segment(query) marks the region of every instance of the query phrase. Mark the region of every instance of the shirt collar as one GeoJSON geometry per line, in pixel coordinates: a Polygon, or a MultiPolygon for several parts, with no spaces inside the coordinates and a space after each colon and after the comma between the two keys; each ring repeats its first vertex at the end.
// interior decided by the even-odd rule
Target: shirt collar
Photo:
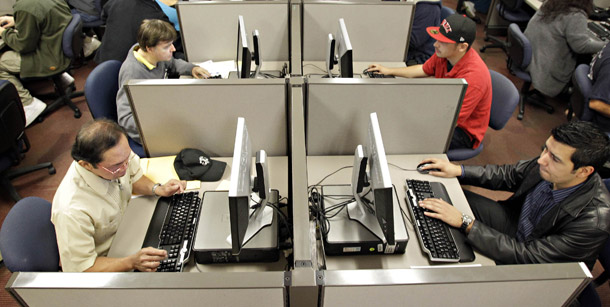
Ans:
{"type": "Polygon", "coordinates": [[[134,57],[135,57],[137,61],[145,65],[149,70],[154,70],[152,69],[156,68],[156,65],[153,65],[144,58],[138,51],[140,47],[141,46],[135,46],[133,50],[134,57]]]}
{"type": "Polygon", "coordinates": [[[550,190],[551,190],[552,196],[555,203],[559,203],[566,199],[566,198],[576,190],[582,186],[584,182],[574,186],[562,189],[554,190],[552,190],[552,185],[550,182],[544,181],[548,185],[550,190]]]}

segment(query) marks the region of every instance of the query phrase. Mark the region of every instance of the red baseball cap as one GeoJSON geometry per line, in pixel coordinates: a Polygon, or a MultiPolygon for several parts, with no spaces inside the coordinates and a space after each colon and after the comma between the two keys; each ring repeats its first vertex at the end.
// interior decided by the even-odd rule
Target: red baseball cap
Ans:
{"type": "Polygon", "coordinates": [[[457,14],[453,14],[442,21],[440,27],[428,27],[426,30],[430,36],[438,41],[448,43],[468,43],[471,47],[476,35],[476,26],[475,22],[463,15],[457,14]]]}

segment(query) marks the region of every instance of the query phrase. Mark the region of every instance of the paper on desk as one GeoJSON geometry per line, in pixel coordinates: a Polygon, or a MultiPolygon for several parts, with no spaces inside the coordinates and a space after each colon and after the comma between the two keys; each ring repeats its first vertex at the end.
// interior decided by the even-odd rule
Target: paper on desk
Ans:
{"type": "Polygon", "coordinates": [[[209,60],[204,62],[195,64],[207,70],[212,76],[217,75],[221,75],[222,79],[227,79],[230,71],[236,71],[235,61],[232,60],[216,62],[209,60]]]}

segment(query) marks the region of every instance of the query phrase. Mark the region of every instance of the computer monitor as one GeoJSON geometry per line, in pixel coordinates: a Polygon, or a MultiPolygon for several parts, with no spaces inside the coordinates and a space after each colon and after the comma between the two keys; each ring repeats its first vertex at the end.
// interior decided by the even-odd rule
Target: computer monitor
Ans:
{"type": "Polygon", "coordinates": [[[335,40],[332,34],[330,33],[329,32],[327,41],[326,58],[326,70],[328,75],[328,79],[333,77],[332,72],[331,72],[334,66],[337,62],[335,55],[335,40]]]}
{"type": "Polygon", "coordinates": [[[236,66],[238,78],[249,78],[250,76],[251,63],[252,59],[252,54],[248,46],[248,37],[243,16],[239,15],[238,18],[238,28],[237,47],[236,66]]]}
{"type": "Polygon", "coordinates": [[[266,152],[262,149],[256,153],[256,178],[251,178],[252,147],[244,117],[239,117],[237,125],[228,197],[229,197],[229,213],[231,233],[230,237],[233,255],[239,255],[243,246],[263,228],[272,224],[273,218],[273,209],[266,205],[270,196],[269,177],[266,152]]]}
{"type": "Polygon", "coordinates": [[[383,242],[391,246],[396,245],[394,230],[393,201],[393,188],[380,129],[378,118],[376,113],[371,113],[369,122],[366,155],[361,145],[358,145],[355,151],[352,178],[352,192],[356,201],[352,203],[348,204],[348,215],[350,219],[357,221],[379,238],[383,242]],[[371,192],[373,193],[372,203],[365,195],[371,192]],[[371,190],[364,191],[365,186],[369,186],[371,190]],[[368,177],[366,170],[367,163],[369,167],[368,177]]]}
{"type": "Polygon", "coordinates": [[[339,25],[336,34],[336,43],[337,55],[339,60],[340,68],[340,78],[353,78],[353,62],[352,47],[346,26],[343,18],[339,18],[339,25]]]}
{"type": "Polygon", "coordinates": [[[255,74],[254,72],[253,78],[258,78],[260,74],[262,63],[261,47],[260,36],[258,29],[256,29],[252,32],[253,44],[253,60],[256,65],[255,74]]]}

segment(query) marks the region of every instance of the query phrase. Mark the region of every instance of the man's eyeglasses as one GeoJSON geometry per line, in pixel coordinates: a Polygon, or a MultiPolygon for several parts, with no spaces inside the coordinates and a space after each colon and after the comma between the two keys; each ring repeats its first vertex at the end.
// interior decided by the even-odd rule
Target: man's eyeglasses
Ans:
{"type": "Polygon", "coordinates": [[[111,170],[103,166],[99,165],[100,167],[108,172],[113,175],[114,175],[123,170],[126,169],[129,163],[129,159],[128,159],[124,162],[114,170],[111,170]]]}

